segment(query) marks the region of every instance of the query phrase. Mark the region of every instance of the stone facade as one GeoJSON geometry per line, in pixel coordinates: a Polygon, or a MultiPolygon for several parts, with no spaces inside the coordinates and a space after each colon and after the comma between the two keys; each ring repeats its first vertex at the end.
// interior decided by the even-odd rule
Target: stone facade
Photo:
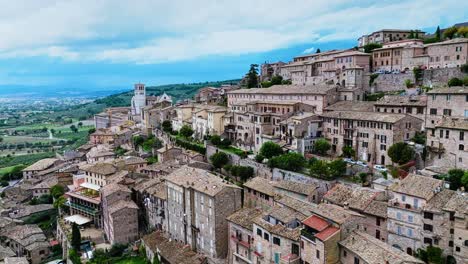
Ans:
{"type": "MultiPolygon", "coordinates": [[[[371,34],[361,36],[358,40],[358,47],[360,48],[367,44],[374,43],[384,44],[390,42],[395,41],[399,41],[404,40],[409,38],[412,30],[400,29],[381,29],[381,30],[370,33],[371,34]]],[[[418,29],[417,34],[422,37],[424,34],[424,32],[419,30],[418,29]]]]}

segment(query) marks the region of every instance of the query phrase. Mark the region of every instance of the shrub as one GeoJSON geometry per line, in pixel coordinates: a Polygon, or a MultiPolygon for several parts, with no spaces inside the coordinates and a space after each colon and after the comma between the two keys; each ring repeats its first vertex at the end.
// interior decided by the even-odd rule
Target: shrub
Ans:
{"type": "Polygon", "coordinates": [[[389,147],[388,152],[387,152],[393,163],[394,162],[400,164],[400,165],[408,162],[414,158],[415,153],[412,147],[407,144],[403,142],[398,142],[389,147]]]}
{"type": "Polygon", "coordinates": [[[367,180],[367,173],[363,172],[361,172],[360,174],[359,172],[359,176],[358,174],[361,183],[365,183],[367,180]]]}
{"type": "Polygon", "coordinates": [[[382,44],[376,43],[370,43],[368,44],[367,44],[363,46],[365,54],[366,53],[371,53],[371,51],[378,48],[382,48],[382,44]]]}
{"type": "Polygon", "coordinates": [[[219,152],[214,154],[209,158],[214,167],[219,169],[221,168],[229,162],[229,158],[227,154],[223,152],[219,152]]]}
{"type": "Polygon", "coordinates": [[[306,163],[306,159],[300,154],[292,152],[290,153],[283,154],[279,156],[276,156],[270,159],[268,164],[270,167],[274,167],[290,171],[301,171],[304,167],[306,163]]]}
{"type": "Polygon", "coordinates": [[[353,146],[343,146],[342,148],[343,156],[349,158],[351,158],[355,156],[355,150],[351,147],[353,146]]]}
{"type": "Polygon", "coordinates": [[[165,120],[164,122],[163,120],[162,126],[162,130],[167,133],[171,133],[173,129],[172,130],[172,126],[171,121],[167,120],[165,120]]]}
{"type": "Polygon", "coordinates": [[[326,140],[322,138],[323,139],[318,139],[318,140],[314,142],[313,148],[314,152],[319,153],[317,154],[325,155],[331,148],[331,147],[330,143],[326,140]]]}
{"type": "Polygon", "coordinates": [[[450,87],[455,86],[461,86],[463,85],[463,81],[458,78],[454,77],[455,78],[451,78],[448,82],[448,86],[450,87]]]}
{"type": "Polygon", "coordinates": [[[374,84],[375,79],[377,79],[379,75],[380,74],[371,74],[370,77],[369,82],[369,86],[372,86],[373,82],[374,84]]]}
{"type": "Polygon", "coordinates": [[[463,79],[463,84],[464,86],[468,86],[468,76],[465,76],[463,79]]]}
{"type": "Polygon", "coordinates": [[[329,173],[332,178],[336,178],[340,177],[344,175],[346,171],[347,164],[344,160],[340,159],[336,159],[338,160],[334,160],[328,163],[329,173]]]}
{"type": "Polygon", "coordinates": [[[194,143],[184,140],[177,138],[176,137],[175,142],[176,145],[186,149],[192,150],[200,153],[204,155],[205,155],[206,151],[206,148],[198,144],[194,143]]]}
{"type": "Polygon", "coordinates": [[[183,125],[180,130],[179,133],[182,136],[186,138],[190,137],[192,136],[194,132],[192,128],[187,125],[183,125]]]}
{"type": "Polygon", "coordinates": [[[241,181],[245,181],[250,178],[253,177],[254,173],[254,169],[252,167],[248,166],[231,165],[227,165],[223,168],[228,171],[229,171],[232,176],[239,177],[241,178],[241,181]]]}
{"type": "Polygon", "coordinates": [[[283,152],[282,148],[277,144],[273,142],[265,142],[261,147],[259,152],[260,154],[261,155],[266,158],[269,159],[275,156],[281,155],[283,152]]]}
{"type": "Polygon", "coordinates": [[[330,179],[330,175],[328,165],[326,161],[321,160],[317,160],[310,166],[309,170],[309,174],[314,177],[324,179],[330,179]]]}
{"type": "Polygon", "coordinates": [[[468,64],[462,64],[460,68],[463,73],[468,73],[468,64]]]}
{"type": "Polygon", "coordinates": [[[406,79],[404,82],[406,87],[409,88],[411,88],[413,85],[411,81],[412,80],[406,79]]]}
{"type": "Polygon", "coordinates": [[[210,141],[213,145],[217,146],[221,144],[221,137],[217,135],[213,135],[210,140],[210,141]]]}
{"type": "Polygon", "coordinates": [[[262,163],[265,158],[263,155],[259,154],[258,153],[255,157],[255,160],[260,163],[262,163]]]}

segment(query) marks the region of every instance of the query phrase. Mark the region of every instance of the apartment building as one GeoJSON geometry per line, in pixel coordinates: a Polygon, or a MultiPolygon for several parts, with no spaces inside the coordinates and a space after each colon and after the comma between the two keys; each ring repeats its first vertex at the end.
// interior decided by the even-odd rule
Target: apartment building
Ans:
{"type": "Polygon", "coordinates": [[[359,231],[355,231],[345,239],[339,242],[340,248],[340,263],[345,264],[374,263],[399,264],[423,264],[423,261],[414,257],[404,253],[393,247],[373,237],[366,233],[359,231]]]}
{"type": "Polygon", "coordinates": [[[431,69],[434,68],[446,68],[459,67],[464,64],[468,63],[468,38],[453,38],[455,39],[447,40],[442,42],[429,44],[425,45],[425,53],[428,57],[428,63],[427,68],[431,69]]]}
{"type": "Polygon", "coordinates": [[[301,239],[301,262],[307,264],[332,263],[339,263],[340,254],[338,242],[347,237],[352,231],[362,227],[363,216],[357,213],[333,204],[320,204],[313,209],[312,215],[302,221],[301,239]]]}
{"type": "Polygon", "coordinates": [[[244,183],[244,206],[246,207],[266,209],[270,208],[274,205],[276,193],[273,187],[274,182],[268,179],[260,177],[255,177],[251,179],[244,183]]]}
{"type": "Polygon", "coordinates": [[[17,257],[25,257],[28,261],[28,263],[34,264],[38,264],[43,262],[48,257],[49,253],[49,243],[41,228],[40,229],[37,225],[28,224],[24,225],[16,225],[9,228],[5,228],[0,231],[0,246],[6,247],[11,249],[17,257]]]}
{"type": "Polygon", "coordinates": [[[410,173],[402,180],[398,184],[391,188],[393,198],[389,200],[387,216],[388,244],[389,244],[413,256],[417,249],[423,247],[423,229],[424,227],[422,210],[427,204],[437,193],[442,191],[443,185],[443,181],[432,178],[410,173]]]}
{"type": "Polygon", "coordinates": [[[387,206],[388,200],[385,192],[363,187],[358,188],[341,184],[337,184],[329,191],[326,194],[323,198],[324,202],[334,204],[351,210],[359,213],[365,217],[363,220],[363,231],[379,240],[386,242],[387,240],[387,206]]]}
{"type": "Polygon", "coordinates": [[[222,178],[207,171],[201,169],[184,166],[169,174],[166,178],[167,196],[168,226],[168,232],[171,238],[188,245],[195,251],[205,254],[210,258],[222,258],[226,257],[228,248],[228,226],[226,218],[237,210],[241,208],[241,189],[235,185],[225,182],[222,178]]]}
{"type": "Polygon", "coordinates": [[[277,61],[279,62],[270,63],[266,63],[268,62],[263,63],[260,68],[260,80],[263,81],[267,81],[271,80],[272,77],[276,76],[280,76],[281,72],[281,67],[287,64],[281,61],[277,61]]]}
{"type": "Polygon", "coordinates": [[[426,33],[424,31],[418,30],[393,29],[382,29],[377,31],[376,31],[369,34],[361,36],[358,40],[358,47],[361,48],[367,44],[374,43],[384,44],[388,42],[399,41],[404,40],[409,38],[413,31],[413,35],[417,34],[416,38],[421,37],[426,33]]]}
{"type": "Polygon", "coordinates": [[[244,104],[255,101],[260,102],[265,101],[279,103],[298,103],[298,102],[312,106],[316,109],[316,113],[322,113],[323,109],[324,108],[338,101],[337,89],[335,86],[327,85],[275,85],[268,88],[264,88],[242,89],[231,91],[227,93],[228,103],[228,107],[244,104]]]}
{"type": "Polygon", "coordinates": [[[90,134],[89,139],[89,143],[94,145],[101,144],[105,144],[115,146],[119,146],[131,143],[132,136],[133,132],[129,129],[122,126],[113,126],[113,127],[97,129],[94,133],[90,134]]]}
{"type": "Polygon", "coordinates": [[[31,180],[38,179],[37,174],[41,172],[45,171],[59,164],[60,162],[58,159],[54,158],[47,158],[38,161],[27,167],[22,170],[23,174],[23,178],[27,180],[31,180]]]}
{"type": "Polygon", "coordinates": [[[102,210],[103,229],[106,237],[110,244],[125,244],[133,242],[139,238],[138,219],[138,206],[132,201],[131,197],[132,191],[125,186],[114,182],[105,186],[100,190],[102,210]]]}
{"type": "Polygon", "coordinates": [[[411,139],[417,132],[421,131],[423,120],[414,117],[409,115],[387,113],[351,111],[347,112],[341,111],[326,112],[321,115],[323,122],[323,134],[326,139],[329,140],[332,146],[331,152],[335,155],[342,155],[342,146],[352,146],[355,151],[358,159],[375,164],[389,165],[392,163],[387,154],[387,150],[392,144],[411,139]]]}
{"type": "Polygon", "coordinates": [[[93,147],[86,153],[86,159],[87,163],[94,163],[107,162],[112,161],[115,157],[116,155],[113,150],[113,147],[109,145],[100,144],[93,147]]]}
{"type": "Polygon", "coordinates": [[[413,95],[409,96],[401,95],[386,95],[374,103],[374,109],[376,112],[391,113],[401,113],[410,115],[422,120],[425,120],[427,108],[427,95],[413,95]]]}
{"type": "Polygon", "coordinates": [[[455,259],[457,263],[464,263],[468,262],[468,229],[466,228],[468,219],[468,194],[460,192],[456,192],[445,205],[442,209],[449,214],[449,222],[452,227],[449,233],[450,237],[453,242],[449,241],[449,247],[452,247],[453,250],[452,255],[455,259]]]}
{"type": "Polygon", "coordinates": [[[141,116],[141,120],[145,128],[151,131],[156,128],[160,128],[163,122],[172,118],[174,113],[174,107],[172,106],[172,102],[164,100],[148,106],[142,108],[141,116]]]}
{"type": "Polygon", "coordinates": [[[229,238],[228,252],[227,263],[232,264],[236,264],[253,263],[254,253],[253,220],[263,212],[261,210],[253,208],[242,208],[226,218],[228,222],[229,238]]]}
{"type": "Polygon", "coordinates": [[[130,107],[113,107],[111,108],[107,108],[104,112],[96,114],[94,117],[94,124],[96,129],[107,128],[114,126],[119,126],[124,124],[129,121],[129,118],[131,111],[130,107]]]}
{"type": "Polygon", "coordinates": [[[300,245],[301,223],[307,216],[304,214],[295,210],[285,207],[275,206],[265,211],[257,217],[253,219],[253,226],[254,254],[253,263],[292,263],[292,264],[300,262],[300,245]]]}
{"type": "Polygon", "coordinates": [[[224,120],[223,116],[227,113],[227,108],[222,106],[205,105],[197,111],[193,112],[192,119],[192,128],[194,131],[194,137],[199,139],[203,139],[206,135],[219,135],[223,134],[224,130],[224,120]]]}
{"type": "Polygon", "coordinates": [[[465,137],[468,132],[468,89],[465,87],[447,87],[443,88],[437,88],[428,92],[428,97],[426,121],[427,133],[427,144],[429,152],[429,164],[444,168],[456,167],[467,168],[466,162],[468,158],[466,150],[468,148],[465,137]]]}
{"type": "Polygon", "coordinates": [[[298,112],[298,113],[280,122],[280,135],[281,141],[285,143],[284,147],[291,151],[303,154],[311,152],[314,143],[317,139],[321,137],[322,132],[321,125],[321,120],[319,116],[312,112],[298,112]]]}

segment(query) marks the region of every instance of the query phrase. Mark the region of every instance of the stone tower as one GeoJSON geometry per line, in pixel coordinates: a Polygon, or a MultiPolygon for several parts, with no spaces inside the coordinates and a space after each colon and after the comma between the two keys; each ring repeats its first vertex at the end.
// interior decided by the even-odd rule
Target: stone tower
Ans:
{"type": "Polygon", "coordinates": [[[134,95],[132,98],[131,105],[132,115],[140,115],[141,111],[142,108],[146,106],[146,94],[145,85],[140,83],[134,85],[134,95]]]}

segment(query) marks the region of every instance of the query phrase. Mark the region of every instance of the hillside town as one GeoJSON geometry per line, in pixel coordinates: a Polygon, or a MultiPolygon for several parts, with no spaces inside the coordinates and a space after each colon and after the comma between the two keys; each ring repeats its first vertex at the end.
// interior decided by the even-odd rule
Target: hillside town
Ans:
{"type": "Polygon", "coordinates": [[[0,212],[0,263],[115,263],[122,258],[138,258],[142,263],[197,264],[213,263],[244,264],[316,264],[320,263],[369,264],[468,263],[468,75],[468,53],[467,22],[454,27],[464,34],[442,29],[432,35],[420,30],[402,29],[384,29],[359,37],[355,48],[323,51],[294,57],[288,62],[267,62],[259,66],[254,64],[239,84],[204,87],[190,100],[175,101],[167,94],[147,95],[145,83],[136,83],[130,106],[109,108],[94,116],[94,130],[90,132],[87,143],[79,147],[36,162],[22,170],[23,178],[12,185],[1,189],[0,212]]]}

